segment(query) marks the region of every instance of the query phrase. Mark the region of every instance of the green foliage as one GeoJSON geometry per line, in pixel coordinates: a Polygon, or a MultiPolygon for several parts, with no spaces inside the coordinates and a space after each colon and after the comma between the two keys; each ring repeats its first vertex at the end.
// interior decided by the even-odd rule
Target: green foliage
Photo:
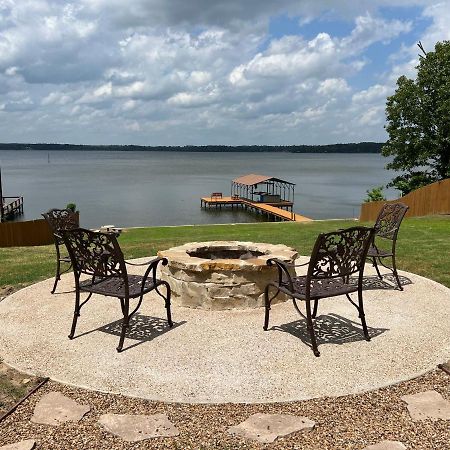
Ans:
{"type": "Polygon", "coordinates": [[[69,203],[66,205],[66,209],[68,209],[72,211],[72,212],[76,212],[76,204],[74,203],[69,203]]]}
{"type": "Polygon", "coordinates": [[[394,178],[390,184],[389,182],[389,186],[395,187],[397,190],[401,191],[403,196],[414,190],[415,190],[434,182],[436,180],[427,173],[419,172],[413,172],[404,174],[394,178]]]}
{"type": "Polygon", "coordinates": [[[383,186],[380,186],[376,187],[372,188],[374,189],[368,190],[366,191],[367,195],[366,200],[365,198],[364,202],[382,201],[386,201],[386,198],[383,193],[383,186]]]}
{"type": "Polygon", "coordinates": [[[395,94],[387,98],[386,108],[387,122],[386,129],[390,137],[382,149],[383,156],[394,156],[393,160],[388,164],[386,168],[404,172],[392,181],[388,186],[393,186],[402,191],[403,195],[421,186],[450,177],[450,40],[436,44],[434,52],[430,52],[420,59],[415,80],[402,76],[397,80],[397,88],[395,94]]]}
{"type": "MultiPolygon", "coordinates": [[[[121,247],[127,259],[155,255],[157,251],[192,241],[235,240],[275,243],[282,243],[295,248],[303,255],[309,255],[319,232],[326,232],[359,224],[353,220],[339,221],[332,220],[301,223],[270,223],[235,225],[218,225],[167,227],[155,227],[131,229],[125,229],[119,239],[121,247]]],[[[450,242],[448,235],[450,217],[441,216],[437,217],[409,218],[403,221],[397,246],[397,260],[400,269],[413,272],[433,279],[450,287],[450,242]]],[[[0,288],[7,286],[21,287],[54,275],[55,255],[53,246],[43,246],[41,247],[15,248],[0,248],[0,288]]]]}

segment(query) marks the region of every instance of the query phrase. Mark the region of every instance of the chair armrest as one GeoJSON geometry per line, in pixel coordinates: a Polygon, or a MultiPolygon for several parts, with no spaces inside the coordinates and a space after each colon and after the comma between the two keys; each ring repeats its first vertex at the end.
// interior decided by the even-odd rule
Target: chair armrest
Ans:
{"type": "Polygon", "coordinates": [[[285,265],[289,267],[298,267],[305,266],[309,265],[309,261],[306,262],[301,264],[288,263],[284,262],[283,261],[284,265],[285,265]]]}
{"type": "MultiPolygon", "coordinates": [[[[125,264],[133,266],[146,266],[153,263],[162,261],[164,258],[157,257],[153,259],[142,263],[132,263],[128,261],[125,260],[125,264]]],[[[164,264],[163,262],[163,266],[167,264],[167,262],[164,264]]]]}
{"type": "MultiPolygon", "coordinates": [[[[149,276],[150,272],[152,272],[152,280],[154,285],[156,286],[157,280],[156,276],[157,268],[158,264],[160,263],[165,266],[169,263],[168,262],[167,258],[164,258],[158,257],[148,262],[147,264],[149,264],[147,268],[143,277],[141,288],[141,295],[143,293],[147,279],[149,276]]],[[[146,265],[144,264],[137,264],[131,263],[131,265],[146,265]]]]}
{"type": "Polygon", "coordinates": [[[292,265],[276,258],[269,258],[266,263],[269,266],[275,266],[278,270],[278,283],[279,285],[287,283],[291,292],[294,292],[292,279],[288,269],[288,267],[292,265]]]}

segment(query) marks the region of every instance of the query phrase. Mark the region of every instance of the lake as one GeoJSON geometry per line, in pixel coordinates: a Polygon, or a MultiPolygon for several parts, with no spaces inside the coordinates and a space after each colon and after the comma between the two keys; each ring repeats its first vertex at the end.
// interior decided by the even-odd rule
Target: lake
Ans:
{"type": "MultiPolygon", "coordinates": [[[[277,177],[296,184],[294,212],[316,219],[357,217],[367,190],[380,185],[384,185],[394,177],[394,172],[384,170],[387,160],[379,154],[212,153],[158,152],[130,151],[0,151],[4,196],[23,195],[25,214],[20,220],[39,218],[42,212],[55,207],[63,208],[69,202],[75,203],[80,211],[81,226],[94,227],[109,224],[124,227],[139,226],[253,222],[264,220],[261,216],[240,210],[201,210],[199,198],[218,191],[230,196],[230,185],[233,178],[250,173],[255,173],[277,177]]],[[[398,192],[394,190],[387,190],[387,198],[397,198],[398,192]]]]}

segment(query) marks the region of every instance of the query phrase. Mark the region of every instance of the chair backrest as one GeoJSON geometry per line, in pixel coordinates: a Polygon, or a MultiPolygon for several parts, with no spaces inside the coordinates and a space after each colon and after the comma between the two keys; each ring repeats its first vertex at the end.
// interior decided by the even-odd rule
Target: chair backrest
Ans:
{"type": "Polygon", "coordinates": [[[308,275],[309,279],[319,279],[341,277],[345,278],[355,273],[360,271],[362,274],[367,253],[369,246],[374,234],[374,229],[366,227],[354,227],[346,229],[328,233],[319,234],[313,249],[308,269],[308,275]]]}
{"type": "Polygon", "coordinates": [[[386,203],[381,209],[374,225],[375,235],[386,239],[395,240],[397,236],[401,223],[409,207],[403,203],[397,202],[399,203],[386,203]]]}
{"type": "Polygon", "coordinates": [[[68,209],[55,209],[50,210],[42,215],[47,222],[53,233],[55,240],[57,244],[63,244],[63,240],[61,234],[61,230],[66,230],[73,229],[79,227],[79,215],[76,213],[68,209]]]}
{"type": "Polygon", "coordinates": [[[86,274],[90,276],[102,278],[113,277],[117,277],[126,278],[127,273],[123,255],[116,237],[113,233],[108,233],[96,232],[81,228],[62,231],[62,235],[73,265],[75,275],[86,274]]]}

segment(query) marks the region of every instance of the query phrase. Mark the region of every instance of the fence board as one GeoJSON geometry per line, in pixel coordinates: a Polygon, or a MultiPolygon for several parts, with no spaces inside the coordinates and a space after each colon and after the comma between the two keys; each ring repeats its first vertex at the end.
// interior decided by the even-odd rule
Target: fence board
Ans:
{"type": "Polygon", "coordinates": [[[47,245],[53,243],[53,236],[48,225],[44,219],[37,219],[37,220],[18,222],[10,222],[0,223],[0,247],[31,246],[36,246],[47,245]]]}
{"type": "Polygon", "coordinates": [[[405,216],[410,217],[443,214],[450,214],[450,178],[449,178],[418,189],[397,200],[370,202],[361,204],[360,221],[375,221],[382,206],[386,203],[393,203],[399,201],[409,206],[409,210],[405,216]]]}

